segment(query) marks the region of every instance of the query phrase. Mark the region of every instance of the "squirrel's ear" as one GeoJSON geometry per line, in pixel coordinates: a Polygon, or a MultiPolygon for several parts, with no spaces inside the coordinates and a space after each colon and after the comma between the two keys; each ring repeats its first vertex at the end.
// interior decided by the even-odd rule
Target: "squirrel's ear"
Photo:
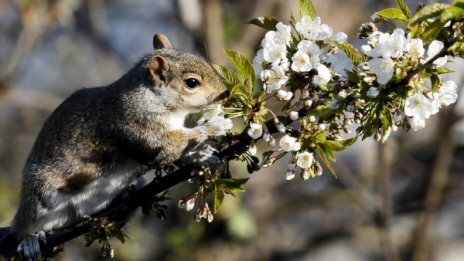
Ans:
{"type": "Polygon", "coordinates": [[[156,51],[156,49],[168,48],[172,48],[171,44],[167,37],[163,34],[155,34],[153,38],[153,47],[156,51]]]}
{"type": "Polygon", "coordinates": [[[149,61],[148,66],[155,83],[155,85],[162,85],[166,83],[166,81],[167,73],[169,69],[169,65],[165,58],[164,58],[160,56],[152,56],[149,61]]]}

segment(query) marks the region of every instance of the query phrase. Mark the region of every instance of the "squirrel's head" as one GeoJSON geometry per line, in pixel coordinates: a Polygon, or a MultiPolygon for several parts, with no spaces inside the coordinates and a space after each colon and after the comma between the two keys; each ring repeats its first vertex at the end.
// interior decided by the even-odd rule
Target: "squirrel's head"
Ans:
{"type": "Polygon", "coordinates": [[[172,98],[172,102],[186,109],[198,109],[227,97],[228,92],[217,73],[210,64],[200,57],[189,53],[173,49],[169,41],[166,36],[159,34],[155,34],[153,41],[154,51],[150,56],[147,66],[153,79],[154,87],[159,93],[166,94],[166,97],[172,98]]]}

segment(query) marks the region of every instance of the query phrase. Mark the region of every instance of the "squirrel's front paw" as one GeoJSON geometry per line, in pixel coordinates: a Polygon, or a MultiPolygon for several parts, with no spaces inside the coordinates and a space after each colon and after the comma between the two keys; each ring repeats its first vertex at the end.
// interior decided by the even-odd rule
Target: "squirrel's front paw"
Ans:
{"type": "Polygon", "coordinates": [[[221,163],[220,158],[213,154],[217,153],[217,151],[215,148],[208,144],[201,144],[185,155],[181,160],[183,164],[188,165],[195,165],[203,167],[209,167],[213,169],[218,169],[221,163]]]}
{"type": "Polygon", "coordinates": [[[218,116],[213,117],[201,125],[201,126],[208,136],[218,136],[225,135],[227,131],[231,129],[233,126],[231,119],[218,115],[218,116]]]}
{"type": "Polygon", "coordinates": [[[17,252],[18,252],[21,259],[21,260],[25,260],[32,261],[40,260],[42,256],[40,247],[40,243],[41,241],[44,245],[46,242],[46,237],[44,231],[40,231],[37,233],[28,235],[28,237],[22,240],[18,246],[17,248],[17,252]]]}

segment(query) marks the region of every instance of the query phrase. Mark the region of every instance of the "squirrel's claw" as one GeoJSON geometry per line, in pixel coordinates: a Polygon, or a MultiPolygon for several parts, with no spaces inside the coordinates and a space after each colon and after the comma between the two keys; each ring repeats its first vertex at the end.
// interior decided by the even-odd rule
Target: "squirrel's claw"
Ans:
{"type": "Polygon", "coordinates": [[[46,237],[44,232],[42,231],[37,232],[39,233],[32,234],[27,238],[21,241],[17,248],[17,252],[18,252],[21,259],[22,260],[33,261],[40,260],[42,256],[40,247],[40,243],[41,241],[44,245],[46,242],[46,237]]]}

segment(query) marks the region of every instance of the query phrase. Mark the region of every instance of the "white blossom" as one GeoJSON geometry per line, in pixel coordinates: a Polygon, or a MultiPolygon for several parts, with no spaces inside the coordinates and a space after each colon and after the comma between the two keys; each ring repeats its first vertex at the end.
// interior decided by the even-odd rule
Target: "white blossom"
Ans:
{"type": "MultiPolygon", "coordinates": [[[[427,52],[427,56],[426,61],[428,61],[438,54],[444,47],[444,43],[441,41],[437,40],[433,40],[429,45],[427,52]]],[[[445,55],[445,56],[438,58],[433,62],[437,67],[441,67],[445,65],[448,60],[448,56],[445,55]]]]}
{"type": "Polygon", "coordinates": [[[279,22],[276,26],[277,31],[274,37],[275,40],[280,43],[287,45],[289,45],[289,44],[291,40],[291,27],[288,25],[286,25],[281,22],[279,22]]]}
{"type": "Polygon", "coordinates": [[[247,132],[247,133],[251,138],[256,139],[260,138],[262,136],[263,132],[262,126],[263,125],[251,122],[250,123],[250,127],[247,132]]]}
{"type": "Polygon", "coordinates": [[[434,64],[438,67],[441,67],[445,65],[448,61],[448,56],[446,55],[442,57],[436,59],[433,63],[434,64]]]}
{"type": "Polygon", "coordinates": [[[319,130],[324,131],[326,128],[326,124],[319,124],[318,127],[319,130]]]}
{"type": "Polygon", "coordinates": [[[186,211],[190,211],[193,210],[194,206],[195,206],[196,198],[197,197],[192,197],[186,201],[185,206],[186,211]]]}
{"type": "Polygon", "coordinates": [[[375,87],[370,87],[367,92],[367,96],[371,98],[374,98],[378,96],[379,94],[379,89],[375,87]]]}
{"type": "Polygon", "coordinates": [[[309,117],[309,121],[313,123],[316,122],[317,119],[316,118],[314,115],[310,115],[309,117]]]}
{"type": "Polygon", "coordinates": [[[251,155],[255,156],[257,152],[257,146],[254,144],[250,144],[249,149],[248,147],[248,151],[251,155]]]}
{"type": "Polygon", "coordinates": [[[433,115],[439,112],[440,106],[440,102],[438,93],[434,93],[430,99],[429,100],[431,104],[431,108],[430,111],[431,115],[433,115]]]}
{"type": "Polygon", "coordinates": [[[295,137],[290,136],[287,134],[280,139],[279,144],[280,148],[286,151],[293,151],[297,149],[299,147],[301,147],[301,143],[297,142],[295,137]]]}
{"type": "Polygon", "coordinates": [[[437,40],[433,40],[429,45],[428,47],[427,54],[427,60],[433,57],[439,53],[444,47],[444,43],[441,41],[437,40]]]}
{"type": "Polygon", "coordinates": [[[316,44],[312,41],[307,40],[303,40],[299,42],[297,46],[298,50],[306,53],[310,56],[318,56],[322,54],[322,51],[317,44],[316,44]]]}
{"type": "Polygon", "coordinates": [[[389,48],[390,48],[390,34],[377,31],[373,33],[369,36],[369,38],[368,45],[363,45],[361,49],[367,55],[375,58],[380,57],[390,57],[391,52],[389,48]]]}
{"type": "Polygon", "coordinates": [[[339,32],[335,34],[332,37],[333,40],[341,42],[346,42],[348,38],[347,34],[343,32],[339,32]]]}
{"type": "Polygon", "coordinates": [[[377,77],[377,82],[380,84],[385,84],[390,80],[393,75],[394,71],[394,66],[395,64],[392,59],[388,57],[383,57],[385,58],[375,58],[369,61],[368,62],[369,66],[371,70],[377,77]]]}
{"type": "Polygon", "coordinates": [[[277,64],[281,61],[281,60],[286,58],[287,52],[286,45],[284,44],[280,44],[273,42],[269,43],[266,43],[263,47],[263,56],[264,60],[270,63],[277,64]]]}
{"type": "Polygon", "coordinates": [[[415,131],[416,131],[425,127],[425,119],[416,117],[411,117],[413,118],[409,118],[409,122],[411,126],[411,128],[415,131]]]}
{"type": "Polygon", "coordinates": [[[407,51],[411,57],[416,58],[422,58],[425,52],[425,50],[423,46],[423,41],[420,39],[411,39],[408,43],[407,47],[407,51]]]}
{"type": "Polygon", "coordinates": [[[208,106],[203,113],[201,117],[197,122],[198,125],[201,125],[208,121],[209,121],[223,113],[222,106],[219,104],[215,104],[208,106]]]}
{"type": "Polygon", "coordinates": [[[291,59],[292,59],[291,69],[296,72],[306,72],[310,71],[313,67],[311,63],[311,62],[310,58],[308,54],[304,52],[299,50],[293,55],[291,59]]]}
{"type": "Polygon", "coordinates": [[[297,166],[301,167],[299,168],[307,169],[311,167],[313,163],[314,158],[313,154],[306,151],[305,151],[301,153],[298,153],[296,157],[297,159],[297,166]]]}
{"type": "Polygon", "coordinates": [[[432,105],[430,101],[421,93],[417,93],[415,94],[410,96],[406,98],[404,107],[404,111],[405,115],[411,117],[415,118],[415,120],[422,119],[427,119],[430,117],[432,109],[432,105]]]}
{"type": "Polygon", "coordinates": [[[310,109],[313,103],[313,101],[309,99],[305,101],[304,105],[306,109],[310,109]]]}
{"type": "Polygon", "coordinates": [[[286,173],[285,176],[286,174],[286,179],[287,181],[292,180],[294,179],[295,175],[295,171],[292,169],[287,169],[286,173]]]}
{"type": "Polygon", "coordinates": [[[384,43],[386,43],[386,47],[388,50],[390,57],[394,58],[398,58],[402,56],[406,48],[407,39],[406,39],[404,30],[400,28],[396,28],[390,36],[390,38],[384,43]]]}
{"type": "Polygon", "coordinates": [[[208,124],[210,124],[215,127],[215,131],[214,135],[219,136],[225,135],[228,130],[232,129],[233,125],[232,119],[226,118],[222,115],[220,115],[215,117],[214,117],[209,120],[208,119],[208,124]]]}
{"type": "Polygon", "coordinates": [[[457,86],[455,82],[450,80],[443,83],[441,87],[438,90],[438,98],[441,105],[447,106],[451,104],[455,103],[458,97],[457,90],[457,86]]]}
{"type": "Polygon", "coordinates": [[[318,31],[315,40],[324,40],[331,37],[333,33],[333,32],[332,28],[328,25],[326,24],[322,24],[318,29],[318,31]]]}
{"type": "Polygon", "coordinates": [[[285,125],[280,122],[278,122],[276,123],[276,127],[278,131],[278,132],[283,133],[287,132],[286,131],[286,129],[285,125]]]}
{"type": "Polygon", "coordinates": [[[278,64],[274,64],[274,67],[280,67],[281,70],[286,71],[289,69],[290,64],[289,60],[285,57],[283,60],[282,58],[278,64]]]}
{"type": "Polygon", "coordinates": [[[300,21],[296,22],[295,29],[296,29],[298,33],[302,34],[306,39],[311,40],[324,40],[330,37],[331,37],[333,31],[332,30],[327,24],[321,24],[321,20],[320,17],[315,17],[314,20],[310,18],[312,17],[307,16],[303,16],[300,21]]]}
{"type": "Polygon", "coordinates": [[[288,80],[289,79],[284,70],[280,67],[273,67],[273,69],[272,70],[268,69],[264,70],[261,74],[261,79],[264,83],[264,87],[267,93],[270,93],[276,90],[281,88],[288,80]]]}
{"type": "Polygon", "coordinates": [[[325,65],[321,64],[319,64],[316,68],[318,75],[314,76],[313,81],[314,84],[319,86],[327,84],[332,78],[331,72],[330,71],[325,65]]]}
{"type": "Polygon", "coordinates": [[[262,64],[264,61],[263,53],[263,49],[259,49],[257,53],[255,57],[254,57],[252,62],[254,70],[256,74],[256,75],[260,75],[263,69],[262,64]]]}
{"type": "Polygon", "coordinates": [[[276,96],[278,99],[287,101],[291,99],[293,97],[293,93],[291,91],[279,90],[278,90],[276,94],[276,96]]]}
{"type": "Polygon", "coordinates": [[[338,96],[342,98],[346,98],[348,94],[346,90],[345,89],[341,90],[339,93],[338,91],[338,96]]]}
{"type": "Polygon", "coordinates": [[[289,114],[290,119],[294,121],[298,120],[299,116],[298,112],[296,111],[291,111],[289,114]]]}

